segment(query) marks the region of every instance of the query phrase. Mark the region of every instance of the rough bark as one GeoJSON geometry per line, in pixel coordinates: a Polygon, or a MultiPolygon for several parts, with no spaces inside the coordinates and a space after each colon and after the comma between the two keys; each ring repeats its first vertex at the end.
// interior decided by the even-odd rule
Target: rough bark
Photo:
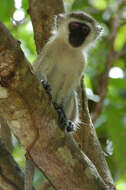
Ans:
{"type": "Polygon", "coordinates": [[[92,163],[87,157],[78,147],[76,143],[73,139],[71,135],[64,134],[59,128],[57,124],[57,115],[53,107],[50,103],[50,99],[43,89],[40,83],[32,73],[29,68],[29,64],[25,58],[23,52],[21,51],[19,42],[14,39],[9,32],[1,22],[0,24],[0,92],[0,114],[7,122],[9,126],[19,141],[24,147],[28,151],[29,155],[34,163],[45,175],[53,185],[54,189],[62,190],[66,189],[73,190],[82,190],[86,189],[91,190],[104,190],[108,189],[99,175],[95,167],[92,163]]]}
{"type": "Polygon", "coordinates": [[[0,138],[5,142],[6,146],[11,153],[13,147],[12,144],[11,137],[11,133],[9,128],[6,122],[0,117],[0,138]]]}
{"type": "Polygon", "coordinates": [[[54,16],[60,13],[64,12],[63,0],[50,0],[52,1],[46,0],[28,0],[29,2],[29,7],[28,12],[30,15],[32,20],[34,32],[34,35],[37,51],[39,53],[41,49],[48,40],[48,39],[51,34],[51,29],[53,25],[54,21],[54,16]]]}
{"type": "Polygon", "coordinates": [[[109,169],[107,163],[105,159],[104,153],[102,149],[95,130],[93,123],[92,123],[88,108],[88,101],[86,96],[86,92],[84,86],[83,80],[82,79],[81,85],[81,89],[79,92],[81,102],[79,104],[83,106],[80,106],[81,119],[82,123],[76,134],[74,136],[77,141],[80,145],[81,148],[94,164],[96,167],[100,175],[104,181],[110,188],[115,189],[116,189],[114,183],[109,169]]]}
{"type": "MultiPolygon", "coordinates": [[[[100,146],[94,129],[87,110],[85,121],[87,120],[88,124],[86,129],[89,128],[86,133],[87,134],[85,142],[84,151],[95,164],[98,169],[99,174],[93,164],[82,151],[81,151],[71,135],[65,134],[60,130],[57,124],[57,115],[51,104],[50,98],[47,95],[39,82],[29,69],[30,65],[25,58],[23,53],[20,48],[20,43],[13,38],[5,27],[0,23],[0,98],[0,115],[5,119],[15,135],[23,146],[28,151],[29,157],[34,163],[45,175],[49,180],[55,189],[62,190],[83,190],[92,190],[114,189],[113,182],[105,161],[103,153],[100,146]],[[96,155],[103,159],[97,163],[96,155]],[[105,168],[102,172],[102,163],[105,168]],[[92,148],[92,152],[88,150],[92,148]],[[98,175],[102,175],[102,178],[98,175]],[[108,186],[104,184],[108,184],[108,186]]],[[[37,48],[37,52],[39,52],[50,36],[50,29],[52,26],[53,15],[57,14],[64,11],[62,0],[57,1],[55,0],[50,1],[48,0],[44,1],[38,0],[29,0],[30,7],[28,11],[30,14],[32,19],[34,30],[35,40],[37,48]]],[[[83,111],[88,108],[86,107],[83,111]]]]}
{"type": "MultiPolygon", "coordinates": [[[[16,163],[11,155],[12,148],[12,144],[10,135],[10,131],[6,122],[1,118],[0,119],[0,154],[0,190],[23,190],[24,188],[24,174],[21,170],[17,163],[16,163]]],[[[34,186],[33,189],[34,190],[35,190],[34,186]]]]}
{"type": "MultiPolygon", "coordinates": [[[[78,142],[82,145],[81,147],[88,157],[95,165],[100,175],[103,179],[105,183],[109,185],[111,189],[112,188],[115,189],[114,183],[110,172],[105,159],[104,154],[101,148],[101,146],[99,142],[93,125],[89,114],[86,97],[86,94],[82,92],[80,96],[82,108],[80,108],[81,118],[83,123],[81,125],[79,130],[78,130],[77,134],[74,135],[78,142]]],[[[59,13],[60,12],[64,12],[64,8],[63,8],[61,0],[57,1],[54,0],[52,1],[47,0],[42,2],[41,4],[41,0],[29,0],[30,11],[29,11],[34,29],[36,30],[37,25],[40,26],[44,26],[43,29],[46,27],[46,30],[50,31],[51,27],[52,27],[53,19],[49,20],[49,18],[53,18],[54,15],[59,13]],[[59,9],[56,9],[58,5],[59,9]],[[43,16],[46,14],[46,17],[43,16]]],[[[34,32],[35,38],[35,42],[37,46],[37,50],[39,53],[41,49],[47,40],[49,38],[50,34],[49,32],[44,32],[41,27],[41,35],[39,32],[39,39],[38,36],[38,32],[34,32]],[[38,41],[43,42],[38,46],[37,44],[40,42],[38,41]]]]}
{"type": "Polygon", "coordinates": [[[13,158],[6,148],[6,147],[2,140],[0,138],[0,188],[2,188],[4,190],[23,190],[24,188],[23,189],[24,183],[24,176],[20,169],[16,163],[13,159],[13,158]]]}

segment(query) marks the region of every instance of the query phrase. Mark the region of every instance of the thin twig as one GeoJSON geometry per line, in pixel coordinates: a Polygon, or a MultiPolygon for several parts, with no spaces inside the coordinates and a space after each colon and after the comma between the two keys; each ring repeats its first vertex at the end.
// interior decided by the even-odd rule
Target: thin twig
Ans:
{"type": "Polygon", "coordinates": [[[96,121],[102,110],[104,104],[104,100],[107,92],[108,80],[108,74],[110,69],[112,65],[114,60],[117,58],[117,54],[114,50],[114,43],[117,33],[118,29],[120,25],[119,21],[120,11],[121,4],[124,2],[119,0],[118,3],[118,7],[117,11],[114,16],[111,17],[110,27],[111,25],[110,33],[110,37],[109,39],[110,43],[110,47],[107,58],[105,65],[105,68],[101,82],[102,81],[101,85],[100,83],[100,92],[99,97],[100,95],[100,100],[98,104],[96,106],[94,110],[93,121],[94,122],[96,121]]]}

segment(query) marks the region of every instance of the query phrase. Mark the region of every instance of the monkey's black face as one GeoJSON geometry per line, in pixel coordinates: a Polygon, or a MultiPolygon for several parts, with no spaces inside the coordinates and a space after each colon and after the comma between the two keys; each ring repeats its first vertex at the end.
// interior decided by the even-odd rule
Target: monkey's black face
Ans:
{"type": "Polygon", "coordinates": [[[71,22],[69,25],[69,43],[74,47],[78,47],[82,45],[86,38],[89,34],[90,33],[90,29],[89,26],[83,23],[77,22],[71,22]]]}

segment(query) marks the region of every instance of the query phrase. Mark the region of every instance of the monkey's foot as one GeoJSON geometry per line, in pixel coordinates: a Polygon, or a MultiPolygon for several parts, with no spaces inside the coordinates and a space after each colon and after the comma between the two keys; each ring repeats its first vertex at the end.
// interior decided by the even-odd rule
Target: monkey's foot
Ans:
{"type": "Polygon", "coordinates": [[[73,122],[70,120],[66,120],[66,122],[62,125],[64,125],[63,128],[68,132],[72,132],[76,130],[76,126],[75,126],[74,122],[73,122]]]}
{"type": "Polygon", "coordinates": [[[59,124],[61,129],[64,131],[70,132],[75,131],[76,127],[74,123],[70,120],[67,120],[63,107],[58,105],[55,103],[53,103],[54,106],[57,111],[58,115],[59,124]]]}
{"type": "Polygon", "coordinates": [[[47,92],[49,95],[51,91],[51,86],[49,85],[47,81],[43,80],[41,80],[41,82],[44,88],[47,92]]]}

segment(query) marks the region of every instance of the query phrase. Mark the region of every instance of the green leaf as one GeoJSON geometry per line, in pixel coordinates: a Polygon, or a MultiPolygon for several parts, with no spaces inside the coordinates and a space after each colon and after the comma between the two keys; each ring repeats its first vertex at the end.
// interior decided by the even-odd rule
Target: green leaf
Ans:
{"type": "Polygon", "coordinates": [[[118,32],[115,40],[114,47],[115,51],[120,51],[123,47],[126,42],[126,24],[122,26],[121,26],[118,32]]]}
{"type": "Polygon", "coordinates": [[[89,5],[88,1],[82,0],[75,0],[73,4],[72,5],[72,10],[85,10],[83,9],[87,6],[89,6],[89,5]]]}
{"type": "Polygon", "coordinates": [[[119,79],[111,79],[113,78],[109,79],[110,85],[117,90],[121,89],[125,89],[126,91],[126,78],[122,79],[118,78],[119,79]]]}
{"type": "Polygon", "coordinates": [[[28,4],[28,0],[22,0],[22,7],[27,14],[28,6],[29,8],[28,4]]]}
{"type": "Polygon", "coordinates": [[[14,6],[14,0],[0,0],[0,20],[5,21],[11,20],[10,19],[12,16],[15,9],[14,6]]]}
{"type": "Polygon", "coordinates": [[[106,9],[108,4],[106,0],[94,0],[93,3],[94,7],[100,10],[102,10],[106,9]]]}

